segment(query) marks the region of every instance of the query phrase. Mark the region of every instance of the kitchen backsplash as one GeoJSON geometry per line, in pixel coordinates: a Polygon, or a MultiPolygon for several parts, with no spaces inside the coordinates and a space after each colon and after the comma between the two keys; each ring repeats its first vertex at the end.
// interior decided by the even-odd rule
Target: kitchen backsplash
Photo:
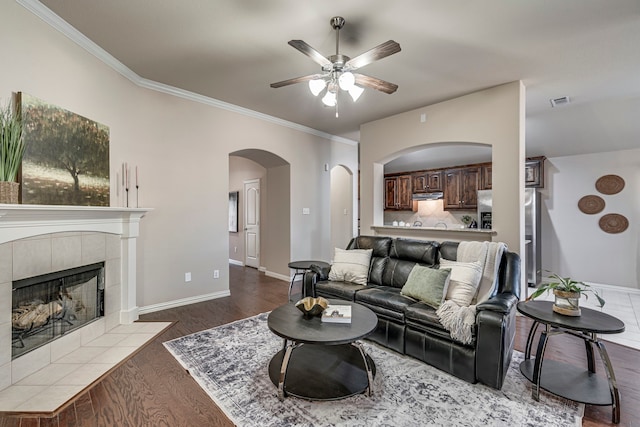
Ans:
{"type": "Polygon", "coordinates": [[[467,214],[477,221],[477,213],[475,210],[471,211],[445,211],[443,208],[443,199],[438,200],[418,201],[418,212],[408,211],[384,211],[384,225],[393,225],[393,221],[408,223],[413,226],[414,224],[419,225],[420,222],[422,227],[443,227],[443,223],[448,228],[460,228],[466,227],[461,218],[467,214]]]}

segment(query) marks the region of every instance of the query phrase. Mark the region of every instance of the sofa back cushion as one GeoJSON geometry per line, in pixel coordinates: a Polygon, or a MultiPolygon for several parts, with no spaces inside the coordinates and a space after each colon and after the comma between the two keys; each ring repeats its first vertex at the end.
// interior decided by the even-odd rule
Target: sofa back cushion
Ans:
{"type": "Polygon", "coordinates": [[[370,236],[359,236],[352,239],[346,249],[372,249],[372,253],[368,277],[369,283],[378,285],[382,285],[382,275],[389,258],[389,254],[392,242],[392,238],[388,237],[370,236]]]}
{"type": "Polygon", "coordinates": [[[399,288],[403,287],[411,271],[416,264],[428,267],[432,267],[437,264],[439,243],[431,241],[422,241],[406,239],[394,239],[392,243],[388,262],[387,262],[382,275],[382,284],[388,286],[399,288]]]}
{"type": "Polygon", "coordinates": [[[457,261],[457,253],[459,242],[445,241],[440,243],[440,258],[443,258],[454,261],[457,261]]]}

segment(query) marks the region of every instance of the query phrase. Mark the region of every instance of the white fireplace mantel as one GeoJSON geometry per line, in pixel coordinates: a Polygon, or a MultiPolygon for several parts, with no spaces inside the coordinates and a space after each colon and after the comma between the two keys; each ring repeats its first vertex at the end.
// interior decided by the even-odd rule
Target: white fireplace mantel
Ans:
{"type": "Polygon", "coordinates": [[[138,308],[136,302],[136,241],[139,234],[139,224],[142,217],[153,209],[143,208],[73,206],[22,205],[0,204],[0,244],[22,239],[53,233],[66,232],[100,232],[121,235],[121,297],[122,305],[120,315],[120,323],[130,323],[138,319],[138,308]]]}
{"type": "Polygon", "coordinates": [[[0,244],[15,240],[49,233],[64,232],[92,231],[118,234],[124,237],[137,237],[139,233],[139,220],[148,212],[153,209],[145,208],[101,207],[79,206],[26,205],[0,204],[0,244]]]}

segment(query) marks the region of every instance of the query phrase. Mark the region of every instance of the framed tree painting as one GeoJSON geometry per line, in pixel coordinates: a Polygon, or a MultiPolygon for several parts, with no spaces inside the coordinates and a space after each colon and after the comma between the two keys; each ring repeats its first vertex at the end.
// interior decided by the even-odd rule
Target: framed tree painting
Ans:
{"type": "Polygon", "coordinates": [[[92,120],[43,101],[24,93],[19,93],[25,152],[23,158],[21,176],[21,200],[22,204],[58,205],[110,206],[109,156],[109,128],[92,120]]]}

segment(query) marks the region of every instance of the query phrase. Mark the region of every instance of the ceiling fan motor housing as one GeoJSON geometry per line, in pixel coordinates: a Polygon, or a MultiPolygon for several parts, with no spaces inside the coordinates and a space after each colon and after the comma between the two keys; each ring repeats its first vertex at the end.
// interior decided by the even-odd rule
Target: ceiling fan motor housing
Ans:
{"type": "Polygon", "coordinates": [[[350,59],[348,56],[340,54],[335,54],[337,55],[332,55],[327,58],[332,62],[332,65],[324,68],[323,67],[324,71],[342,71],[346,62],[350,59]]]}

